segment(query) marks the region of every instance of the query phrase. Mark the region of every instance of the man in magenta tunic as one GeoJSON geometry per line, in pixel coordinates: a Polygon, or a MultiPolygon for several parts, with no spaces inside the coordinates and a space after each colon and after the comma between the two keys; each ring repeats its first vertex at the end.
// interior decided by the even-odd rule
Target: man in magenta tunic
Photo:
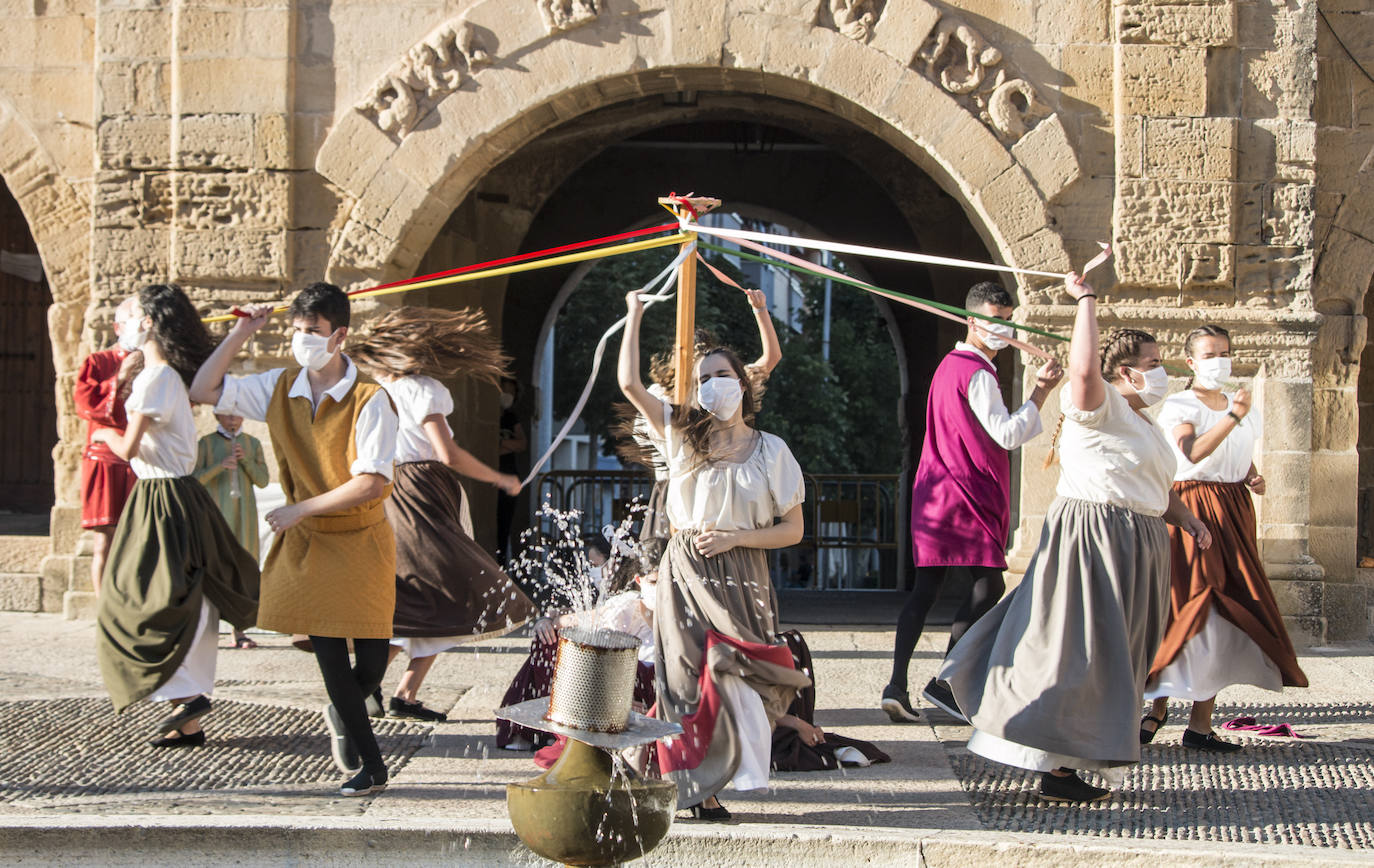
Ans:
{"type": "MultiPolygon", "coordinates": [[[[1037,383],[1029,399],[1011,414],[1002,399],[993,360],[1014,333],[1010,327],[970,318],[968,334],[940,363],[929,386],[924,443],[912,493],[911,532],[915,578],[912,592],[898,619],[891,679],[882,696],[881,706],[894,721],[918,720],[907,691],[907,667],[949,567],[966,567],[974,579],[951,627],[947,653],[970,626],[999,600],[1004,590],[1005,551],[1009,529],[1010,453],[1042,431],[1039,409],[1064,372],[1057,362],[1047,362],[1037,373],[1037,383]]],[[[965,309],[1004,320],[1012,317],[1013,299],[999,283],[982,282],[968,290],[965,309]]],[[[922,692],[930,702],[962,718],[949,687],[933,678],[922,692]]]]}

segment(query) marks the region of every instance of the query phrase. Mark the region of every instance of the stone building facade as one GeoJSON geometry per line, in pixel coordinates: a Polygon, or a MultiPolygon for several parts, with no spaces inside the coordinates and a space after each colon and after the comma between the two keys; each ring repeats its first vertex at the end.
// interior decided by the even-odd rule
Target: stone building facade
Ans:
{"type": "MultiPolygon", "coordinates": [[[[177,280],[209,311],[242,301],[278,299],[321,275],[350,288],[614,231],[652,217],[652,196],[689,187],[832,237],[1064,271],[1090,258],[1102,239],[1117,245],[1111,273],[1101,274],[1103,321],[1151,329],[1176,361],[1184,333],[1205,320],[1232,330],[1238,375],[1252,381],[1266,414],[1260,465],[1270,484],[1261,506],[1263,553],[1297,638],[1316,641],[1367,636],[1373,585],[1357,560],[1371,552],[1374,359],[1365,355],[1374,242],[1374,19],[1365,0],[422,0],[0,0],[0,177],[24,214],[47,273],[58,429],[51,553],[37,578],[9,577],[6,594],[30,607],[77,609],[82,588],[76,481],[82,428],[70,405],[71,380],[84,352],[109,343],[113,304],[149,280],[177,280]],[[726,167],[669,140],[747,125],[805,140],[726,167]]],[[[547,276],[484,281],[412,301],[484,307],[528,374],[562,287],[547,276]]],[[[900,311],[886,311],[903,365],[908,438],[918,444],[924,378],[953,333],[900,311]]],[[[1018,557],[1032,550],[1056,472],[1041,470],[1042,442],[1020,462],[1018,557]]],[[[1066,332],[1073,310],[1052,283],[1031,279],[1016,285],[1024,318],[1066,332]]],[[[872,277],[956,302],[968,275],[889,270],[872,263],[872,277]]],[[[494,393],[462,390],[460,434],[490,431],[497,413],[494,393]]],[[[245,367],[280,354],[281,333],[258,339],[245,367]]],[[[490,459],[495,444],[474,435],[474,451],[490,459]]],[[[725,134],[713,144],[749,151],[725,134]]]]}

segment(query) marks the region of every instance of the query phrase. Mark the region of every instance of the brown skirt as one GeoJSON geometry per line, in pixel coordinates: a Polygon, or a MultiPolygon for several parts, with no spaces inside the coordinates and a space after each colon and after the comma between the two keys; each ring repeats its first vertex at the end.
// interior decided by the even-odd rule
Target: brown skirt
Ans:
{"type": "Polygon", "coordinates": [[[384,505],[396,539],[396,601],[393,631],[395,637],[460,637],[468,641],[505,634],[527,622],[535,607],[488,554],[462,529],[464,495],[456,472],[438,461],[400,463],[395,467],[393,492],[384,505]]]}
{"type": "Polygon", "coordinates": [[[669,539],[672,533],[667,508],[667,493],[669,485],[668,480],[656,480],[652,487],[642,520],[640,540],[646,542],[652,539],[669,539]]]}
{"type": "Polygon", "coordinates": [[[1171,559],[1170,623],[1153,663],[1149,678],[1153,679],[1178,655],[1186,642],[1201,632],[1213,608],[1252,639],[1279,669],[1285,686],[1308,687],[1308,681],[1297,660],[1260,559],[1256,536],[1256,518],[1251,494],[1243,483],[1184,481],[1172,485],[1182,502],[1211,529],[1213,542],[1208,551],[1199,550],[1190,534],[1170,525],[1171,559]]]}

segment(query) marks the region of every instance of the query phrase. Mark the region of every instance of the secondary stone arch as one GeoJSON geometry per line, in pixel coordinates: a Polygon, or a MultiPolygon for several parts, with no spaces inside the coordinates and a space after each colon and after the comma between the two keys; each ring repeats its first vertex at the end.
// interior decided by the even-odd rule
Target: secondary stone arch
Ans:
{"type": "Polygon", "coordinates": [[[329,276],[341,284],[394,279],[411,274],[436,233],[477,182],[507,155],[568,119],[604,106],[647,95],[722,90],[802,103],[838,115],[888,141],[959,201],[990,250],[1005,263],[1054,271],[1068,270],[1068,258],[1047,207],[1079,175],[1077,160],[1055,115],[1041,119],[1033,88],[1019,78],[1002,82],[981,108],[971,101],[1001,56],[975,34],[921,0],[891,0],[864,28],[831,21],[803,3],[761,0],[727,17],[688,0],[591,4],[585,19],[557,26],[533,15],[539,3],[516,15],[505,0],[485,0],[439,28],[402,58],[354,109],[341,116],[319,151],[316,169],[354,200],[348,221],[330,251],[329,276]],[[1006,132],[1008,111],[1040,122],[1011,143],[1006,132]]]}
{"type": "Polygon", "coordinates": [[[40,255],[52,298],[48,318],[54,368],[57,374],[55,402],[59,440],[54,452],[56,473],[54,483],[56,505],[69,506],[79,502],[79,484],[76,473],[81,445],[76,433],[76,418],[71,408],[70,387],[81,357],[82,326],[89,300],[89,247],[90,201],[66,180],[28,123],[5,96],[0,93],[0,174],[23,214],[40,255]]]}

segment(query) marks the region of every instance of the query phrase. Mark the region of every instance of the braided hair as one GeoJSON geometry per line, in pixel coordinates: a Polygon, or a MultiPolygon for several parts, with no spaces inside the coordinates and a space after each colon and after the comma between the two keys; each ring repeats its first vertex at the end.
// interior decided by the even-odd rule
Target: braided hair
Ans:
{"type": "MultiPolygon", "coordinates": [[[[1116,379],[1116,369],[1121,366],[1133,364],[1138,360],[1144,344],[1156,343],[1155,337],[1149,333],[1139,329],[1119,328],[1108,333],[1100,348],[1100,372],[1104,380],[1109,383],[1116,379]]],[[[1043,468],[1049,468],[1057,459],[1056,447],[1064,423],[1064,414],[1061,413],[1052,439],[1049,452],[1043,464],[1043,468]]]]}

